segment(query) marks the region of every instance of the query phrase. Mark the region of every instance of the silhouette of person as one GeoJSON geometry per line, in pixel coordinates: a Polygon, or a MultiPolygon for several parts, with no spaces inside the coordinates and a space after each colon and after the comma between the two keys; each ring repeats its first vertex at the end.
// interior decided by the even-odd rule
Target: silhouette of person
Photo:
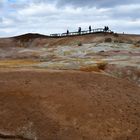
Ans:
{"type": "Polygon", "coordinates": [[[104,30],[106,33],[109,29],[109,27],[107,26],[106,27],[105,25],[104,30]]]}
{"type": "Polygon", "coordinates": [[[109,29],[108,25],[107,27],[106,25],[106,31],[110,30],[109,29]]]}
{"type": "Polygon", "coordinates": [[[78,32],[80,35],[81,33],[81,27],[79,27],[78,32]]]}
{"type": "Polygon", "coordinates": [[[69,35],[69,30],[67,30],[67,35],[69,35]]]}
{"type": "Polygon", "coordinates": [[[92,29],[90,25],[89,27],[89,31],[90,33],[92,29]]]}

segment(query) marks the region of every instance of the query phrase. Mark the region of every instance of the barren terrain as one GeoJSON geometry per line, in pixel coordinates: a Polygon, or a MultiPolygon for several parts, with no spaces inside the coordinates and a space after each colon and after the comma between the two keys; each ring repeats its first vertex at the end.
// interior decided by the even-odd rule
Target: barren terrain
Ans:
{"type": "Polygon", "coordinates": [[[100,33],[81,36],[76,36],[60,38],[51,38],[47,36],[43,36],[38,34],[28,34],[16,37],[0,39],[0,139],[6,139],[10,140],[14,139],[19,140],[140,140],[140,36],[138,35],[112,34],[106,33],[100,33]]]}

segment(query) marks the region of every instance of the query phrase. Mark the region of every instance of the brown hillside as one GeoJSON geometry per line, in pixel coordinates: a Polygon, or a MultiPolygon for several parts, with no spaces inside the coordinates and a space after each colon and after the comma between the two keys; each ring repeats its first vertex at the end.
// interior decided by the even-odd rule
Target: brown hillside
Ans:
{"type": "Polygon", "coordinates": [[[76,45],[79,43],[77,42],[86,43],[91,43],[96,42],[96,43],[100,42],[104,42],[106,39],[111,38],[111,41],[116,42],[135,43],[139,41],[140,41],[140,37],[139,35],[135,35],[119,34],[105,33],[97,33],[97,34],[79,35],[79,36],[61,37],[55,38],[43,35],[37,34],[27,34],[10,38],[0,39],[0,47],[8,47],[12,46],[23,47],[36,47],[41,46],[39,47],[47,46],[45,45],[52,47],[50,46],[67,45],[76,45]]]}
{"type": "Polygon", "coordinates": [[[0,111],[0,139],[4,140],[6,136],[10,140],[17,138],[19,140],[67,140],[123,140],[127,139],[132,140],[139,140],[140,136],[140,89],[134,85],[125,80],[115,78],[104,75],[94,73],[90,73],[67,71],[57,71],[33,70],[17,70],[11,71],[7,69],[4,73],[1,69],[0,76],[0,111]]]}

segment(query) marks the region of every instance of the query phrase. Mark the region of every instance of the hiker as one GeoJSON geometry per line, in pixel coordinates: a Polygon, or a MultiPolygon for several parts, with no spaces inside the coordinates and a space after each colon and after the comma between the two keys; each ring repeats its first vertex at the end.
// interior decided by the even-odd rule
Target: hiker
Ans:
{"type": "Polygon", "coordinates": [[[67,35],[69,35],[69,30],[67,30],[67,35]]]}
{"type": "Polygon", "coordinates": [[[79,27],[78,32],[80,35],[81,33],[81,27],[79,27]]]}
{"type": "Polygon", "coordinates": [[[108,31],[107,30],[107,26],[104,27],[104,32],[108,31]]]}
{"type": "Polygon", "coordinates": [[[90,33],[92,29],[90,25],[89,27],[89,31],[90,33]]]}

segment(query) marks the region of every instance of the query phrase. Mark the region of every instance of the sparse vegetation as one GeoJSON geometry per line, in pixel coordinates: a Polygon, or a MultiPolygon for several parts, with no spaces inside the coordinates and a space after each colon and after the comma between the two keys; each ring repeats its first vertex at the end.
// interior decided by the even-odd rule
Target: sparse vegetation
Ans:
{"type": "Polygon", "coordinates": [[[105,38],[105,42],[112,42],[112,39],[110,38],[105,38]]]}
{"type": "Polygon", "coordinates": [[[134,45],[135,48],[140,48],[140,44],[136,43],[134,45]]]}
{"type": "Polygon", "coordinates": [[[93,66],[89,66],[80,68],[81,71],[88,72],[100,72],[100,69],[95,65],[91,65],[93,66]]]}
{"type": "Polygon", "coordinates": [[[138,43],[136,44],[140,44],[140,40],[136,42],[138,43]]]}
{"type": "Polygon", "coordinates": [[[124,41],[122,40],[118,40],[118,43],[124,43],[124,41]]]}
{"type": "Polygon", "coordinates": [[[127,43],[129,44],[133,44],[133,41],[132,40],[128,40],[127,43]]]}
{"type": "Polygon", "coordinates": [[[137,43],[136,41],[132,47],[137,48],[139,48],[140,46],[140,41],[137,41],[137,43]]]}
{"type": "Polygon", "coordinates": [[[81,71],[90,72],[100,72],[101,70],[105,70],[105,68],[107,64],[107,62],[100,62],[98,63],[96,64],[98,65],[93,65],[85,67],[83,67],[80,69],[81,71]]]}
{"type": "Polygon", "coordinates": [[[139,48],[140,46],[140,41],[137,41],[134,45],[134,47],[139,48]]]}
{"type": "Polygon", "coordinates": [[[120,36],[116,33],[112,34],[115,36],[113,37],[118,37],[120,36]]]}
{"type": "Polygon", "coordinates": [[[107,62],[101,62],[97,64],[98,69],[101,70],[105,70],[106,65],[107,67],[107,62]]]}
{"type": "Polygon", "coordinates": [[[82,46],[82,42],[80,40],[77,44],[78,46],[82,46]]]}
{"type": "Polygon", "coordinates": [[[119,41],[118,40],[114,40],[114,43],[119,43],[119,41]]]}

